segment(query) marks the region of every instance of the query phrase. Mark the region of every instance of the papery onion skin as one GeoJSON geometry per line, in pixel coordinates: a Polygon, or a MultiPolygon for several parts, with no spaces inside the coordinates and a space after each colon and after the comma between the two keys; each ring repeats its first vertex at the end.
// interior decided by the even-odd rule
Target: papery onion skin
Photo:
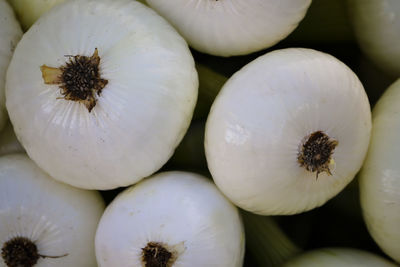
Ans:
{"type": "Polygon", "coordinates": [[[15,47],[20,39],[22,35],[22,31],[18,22],[15,17],[12,9],[9,5],[5,0],[0,0],[0,131],[4,126],[8,117],[5,106],[5,82],[7,69],[9,65],[15,47]]]}
{"type": "Polygon", "coordinates": [[[399,163],[400,149],[399,139],[400,129],[400,109],[399,105],[400,97],[400,80],[398,80],[389,87],[378,101],[373,110],[373,124],[371,142],[365,163],[359,177],[361,206],[366,224],[369,231],[373,238],[384,252],[395,260],[400,263],[400,167],[399,163]]]}
{"type": "MultiPolygon", "coordinates": [[[[36,166],[25,154],[13,154],[0,157],[0,249],[8,241],[14,237],[21,236],[29,239],[34,242],[38,249],[39,255],[57,257],[59,258],[40,257],[35,267],[51,266],[64,267],[70,266],[83,267],[96,266],[94,240],[96,228],[105,207],[103,200],[98,192],[81,190],[55,181],[36,166]]],[[[0,255],[0,266],[5,266],[2,258],[0,255]]]]}
{"type": "Polygon", "coordinates": [[[356,249],[352,248],[337,248],[323,248],[311,251],[306,252],[290,260],[282,266],[285,267],[318,267],[322,266],[327,267],[357,267],[361,266],[366,267],[393,267],[398,266],[384,258],[369,252],[356,249]]]}
{"type": "Polygon", "coordinates": [[[107,208],[100,221],[96,236],[96,254],[99,266],[133,266],[144,266],[141,259],[142,249],[150,242],[157,242],[165,244],[176,249],[177,254],[176,259],[172,266],[177,267],[190,266],[194,267],[201,266],[237,267],[242,266],[244,253],[244,231],[238,210],[222,195],[211,181],[202,176],[193,173],[173,171],[156,174],[121,192],[107,208]]]}
{"type": "Polygon", "coordinates": [[[388,73],[396,77],[400,76],[400,1],[394,0],[348,0],[348,7],[356,36],[361,49],[366,53],[371,60],[388,73]]]}
{"type": "Polygon", "coordinates": [[[368,147],[371,125],[371,112],[367,96],[361,83],[353,72],[344,64],[330,55],[310,49],[299,49],[292,48],[273,51],[258,58],[241,69],[227,81],[214,102],[206,123],[205,146],[208,166],[215,182],[222,192],[232,201],[241,208],[262,215],[295,214],[320,206],[339,192],[350,182],[361,167],[368,147]],[[305,137],[316,131],[322,131],[332,138],[338,141],[330,162],[330,175],[326,172],[319,173],[308,171],[300,165],[297,159],[302,142],[305,137]]]}
{"type": "Polygon", "coordinates": [[[237,1],[233,0],[212,1],[208,0],[146,0],[148,4],[173,24],[192,47],[198,51],[218,56],[228,56],[248,54],[271,46],[283,39],[293,31],[305,15],[307,10],[311,3],[311,0],[241,0],[237,1]]]}
{"type": "Polygon", "coordinates": [[[125,0],[112,1],[102,0],[75,1],[71,0],[58,5],[39,19],[24,36],[15,51],[7,76],[7,108],[17,136],[31,158],[54,178],[77,187],[88,189],[109,189],[132,184],[158,170],[169,158],[181,140],[189,125],[197,98],[198,80],[193,58],[185,41],[166,21],[149,8],[135,1],[125,0]],[[96,47],[100,58],[100,76],[108,81],[101,93],[94,108],[90,112],[82,103],[63,99],[58,85],[44,84],[40,67],[44,65],[56,68],[66,63],[72,56],[79,55],[89,57],[93,55],[96,47]]]}

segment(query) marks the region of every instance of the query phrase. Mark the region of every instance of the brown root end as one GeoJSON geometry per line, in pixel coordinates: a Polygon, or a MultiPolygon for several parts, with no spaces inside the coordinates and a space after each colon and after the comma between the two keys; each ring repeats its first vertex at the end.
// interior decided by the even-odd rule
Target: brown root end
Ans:
{"type": "Polygon", "coordinates": [[[146,247],[142,248],[142,262],[144,267],[171,267],[174,262],[175,262],[176,258],[176,254],[174,251],[170,251],[166,248],[167,246],[161,243],[155,242],[149,242],[146,247]]]}
{"type": "Polygon", "coordinates": [[[321,131],[317,131],[307,136],[306,136],[300,148],[297,159],[301,167],[303,167],[308,171],[312,172],[316,172],[316,177],[318,178],[319,173],[325,172],[330,175],[332,175],[331,171],[329,166],[331,162],[331,158],[335,148],[338,144],[338,141],[330,137],[321,131]]]}
{"type": "Polygon", "coordinates": [[[23,237],[15,237],[4,243],[1,251],[1,255],[5,263],[9,267],[29,267],[34,266],[37,262],[40,256],[38,253],[37,247],[32,241],[27,238],[23,237]]]}
{"type": "Polygon", "coordinates": [[[1,250],[1,256],[8,267],[31,267],[35,265],[40,258],[54,258],[52,259],[60,258],[68,256],[68,254],[61,255],[57,256],[51,256],[43,255],[39,254],[37,247],[35,243],[29,239],[24,237],[19,236],[11,239],[5,242],[1,250]]]}
{"type": "Polygon", "coordinates": [[[69,56],[69,61],[64,65],[58,68],[49,67],[45,65],[41,66],[42,76],[45,84],[57,84],[61,90],[62,99],[79,102],[85,105],[89,112],[96,106],[98,95],[99,97],[103,88],[108,84],[108,80],[102,79],[100,75],[99,65],[100,63],[100,58],[98,54],[98,50],[97,47],[91,57],[78,55],[74,56],[69,56]]]}

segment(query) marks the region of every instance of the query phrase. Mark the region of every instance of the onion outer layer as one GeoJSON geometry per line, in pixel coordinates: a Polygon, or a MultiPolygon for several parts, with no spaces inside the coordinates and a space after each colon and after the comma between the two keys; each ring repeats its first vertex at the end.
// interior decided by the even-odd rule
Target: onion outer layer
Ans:
{"type": "Polygon", "coordinates": [[[92,0],[78,1],[70,0],[56,6],[38,20],[25,34],[16,49],[7,74],[7,107],[16,135],[30,157],[44,170],[56,179],[74,186],[87,189],[109,189],[130,185],[155,172],[168,160],[184,135],[190,123],[197,97],[198,79],[193,58],[185,41],[166,21],[145,5],[129,0],[92,0]],[[108,82],[101,92],[93,109],[89,112],[87,107],[78,101],[66,100],[58,84],[45,84],[40,67],[44,65],[55,68],[61,67],[77,55],[88,57],[95,55],[96,50],[100,59],[99,74],[108,82]]]}
{"type": "Polygon", "coordinates": [[[99,266],[122,266],[127,267],[144,266],[142,259],[144,250],[150,242],[161,244],[173,254],[171,259],[166,266],[181,267],[185,266],[200,267],[204,266],[239,267],[243,265],[244,247],[244,230],[237,208],[222,195],[211,181],[202,176],[192,173],[175,171],[159,173],[138,183],[122,192],[107,208],[100,221],[96,236],[96,253],[99,266]]]}
{"type": "Polygon", "coordinates": [[[310,49],[299,49],[291,48],[270,52],[249,63],[231,77],[225,84],[213,104],[206,123],[205,142],[205,150],[209,169],[217,186],[228,198],[241,208],[262,215],[283,215],[299,213],[320,206],[341,191],[354,177],[361,167],[369,144],[371,125],[371,112],[367,96],[361,83],[355,74],[344,64],[330,55],[310,49]],[[328,162],[332,176],[327,172],[315,173],[301,167],[298,157],[306,137],[320,130],[339,142],[328,162]]]}
{"type": "Polygon", "coordinates": [[[348,0],[348,8],[358,42],[364,53],[383,70],[397,78],[400,74],[400,1],[396,0],[348,0]]]}
{"type": "Polygon", "coordinates": [[[19,24],[15,17],[12,9],[9,5],[5,0],[0,0],[0,66],[0,131],[4,126],[8,117],[5,106],[5,81],[7,69],[9,65],[15,47],[22,36],[22,32],[19,24]]]}
{"type": "Polygon", "coordinates": [[[8,0],[12,6],[19,20],[24,31],[28,30],[35,21],[43,14],[49,10],[54,6],[64,1],[65,0],[8,0]]]}
{"type": "Polygon", "coordinates": [[[171,22],[194,49],[206,53],[218,56],[228,56],[248,54],[271,46],[283,39],[293,31],[306,14],[307,10],[311,3],[311,0],[261,0],[224,0],[220,1],[200,0],[146,0],[149,5],[171,22]]]}
{"type": "Polygon", "coordinates": [[[322,266],[327,267],[361,267],[359,266],[368,267],[393,267],[397,266],[386,259],[374,254],[369,252],[351,248],[323,248],[315,250],[306,252],[298,256],[284,264],[283,267],[318,267],[322,266]]]}
{"type": "Polygon", "coordinates": [[[400,166],[399,162],[400,152],[400,143],[399,139],[400,131],[400,80],[398,80],[388,88],[373,109],[373,124],[371,142],[366,160],[359,177],[360,191],[360,197],[363,214],[368,229],[373,238],[384,252],[395,260],[400,263],[400,166]]]}
{"type": "MultiPolygon", "coordinates": [[[[39,254],[43,255],[34,266],[41,267],[68,267],[72,266],[81,267],[96,266],[96,262],[94,246],[94,240],[98,222],[104,210],[104,202],[98,192],[79,189],[57,182],[42,171],[24,154],[13,154],[0,157],[0,251],[5,243],[15,237],[26,237],[35,243],[39,254]]],[[[5,266],[1,255],[0,257],[0,266],[5,266]]]]}

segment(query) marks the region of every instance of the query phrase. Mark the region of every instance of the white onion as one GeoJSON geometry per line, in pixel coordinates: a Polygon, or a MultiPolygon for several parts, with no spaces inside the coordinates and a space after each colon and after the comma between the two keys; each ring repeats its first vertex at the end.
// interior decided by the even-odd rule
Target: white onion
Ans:
{"type": "MultiPolygon", "coordinates": [[[[193,58],[186,43],[168,23],[148,7],[135,1],[125,0],[100,0],[74,1],[70,0],[58,5],[39,19],[23,37],[16,49],[8,71],[6,89],[8,111],[17,136],[31,158],[43,169],[56,179],[78,187],[90,189],[109,189],[132,184],[156,171],[167,161],[182,138],[190,123],[197,96],[198,80],[193,58]],[[59,80],[59,68],[75,58],[67,55],[81,55],[81,59],[97,66],[99,60],[100,80],[95,80],[96,86],[104,87],[101,93],[93,93],[95,97],[77,101],[69,100],[68,95],[61,95],[60,84],[44,84],[59,80]],[[51,76],[52,71],[58,75],[51,76]]],[[[68,81],[79,81],[78,77],[68,81]]]]}
{"type": "Polygon", "coordinates": [[[64,1],[65,0],[9,0],[9,1],[13,8],[20,22],[22,27],[25,31],[43,14],[49,10],[54,6],[64,1]]]}
{"type": "Polygon", "coordinates": [[[385,253],[400,263],[400,167],[399,163],[400,151],[399,135],[400,133],[400,79],[391,85],[387,90],[375,106],[373,112],[373,124],[371,142],[367,157],[359,178],[360,188],[360,196],[363,213],[368,229],[374,239],[385,253]]]}
{"type": "MultiPolygon", "coordinates": [[[[18,248],[17,244],[24,238],[34,244],[39,255],[35,267],[53,266],[62,267],[85,267],[96,266],[94,243],[95,234],[98,222],[104,210],[104,204],[99,193],[92,191],[85,191],[57,182],[42,171],[26,156],[20,154],[14,154],[0,157],[0,248],[1,252],[0,261],[0,266],[6,266],[5,259],[10,258],[15,261],[17,256],[22,257],[21,252],[17,255],[11,253],[13,246],[18,248]]],[[[23,261],[18,265],[9,266],[24,266],[23,261]]]]}
{"type": "Polygon", "coordinates": [[[396,0],[348,0],[350,13],[357,39],[359,44],[362,49],[378,66],[397,77],[400,75],[400,1],[396,0]]]}
{"type": "Polygon", "coordinates": [[[21,29],[17,21],[11,8],[5,0],[0,0],[0,131],[4,126],[8,116],[7,115],[5,107],[5,92],[4,94],[6,72],[12,56],[15,47],[22,35],[21,29]]]}
{"type": "Polygon", "coordinates": [[[173,24],[192,47],[199,51],[219,56],[243,55],[272,46],[283,39],[293,31],[305,15],[308,8],[311,3],[311,0],[204,0],[146,0],[148,4],[173,24]]]}
{"type": "Polygon", "coordinates": [[[241,208],[263,215],[292,214],[302,212],[320,206],[339,192],[352,180],[362,165],[369,143],[371,124],[371,114],[368,99],[362,85],[355,74],[339,60],[327,54],[309,49],[296,49],[292,48],[274,51],[262,56],[245,66],[227,81],[214,102],[207,120],[205,138],[205,147],[208,166],[216,184],[225,195],[241,208]],[[320,157],[320,162],[316,164],[307,163],[300,155],[307,156],[311,159],[320,157]],[[317,152],[301,153],[305,147],[315,148],[317,152]]]}
{"type": "Polygon", "coordinates": [[[395,267],[396,265],[385,259],[379,256],[369,252],[351,248],[323,248],[304,253],[287,262],[283,267],[339,267],[385,267],[395,267]]]}
{"type": "Polygon", "coordinates": [[[218,190],[212,182],[202,176],[191,173],[179,172],[164,172],[144,180],[121,193],[107,208],[100,221],[96,236],[96,255],[99,266],[133,266],[170,266],[179,267],[188,266],[195,267],[200,266],[237,267],[242,266],[244,253],[244,236],[243,227],[238,211],[218,190]],[[160,265],[152,264],[142,258],[155,258],[160,265]],[[162,257],[165,256],[164,264],[160,264],[162,257]],[[171,253],[167,258],[167,253],[171,253]]]}
{"type": "MultiPolygon", "coordinates": [[[[9,0],[9,1],[13,8],[19,20],[24,31],[28,30],[31,26],[37,19],[56,5],[65,1],[66,0],[9,0]]],[[[145,0],[136,0],[144,4],[145,4],[145,0]]]]}

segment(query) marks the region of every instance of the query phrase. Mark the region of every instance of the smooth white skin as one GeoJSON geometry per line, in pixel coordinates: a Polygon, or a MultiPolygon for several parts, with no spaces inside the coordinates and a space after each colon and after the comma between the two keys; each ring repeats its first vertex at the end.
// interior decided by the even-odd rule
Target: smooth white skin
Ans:
{"type": "Polygon", "coordinates": [[[65,0],[9,0],[9,1],[18,17],[22,27],[25,30],[29,29],[34,22],[43,14],[49,10],[54,6],[64,1],[65,0]]]}
{"type": "MultiPolygon", "coordinates": [[[[104,209],[104,203],[99,193],[94,191],[87,191],[79,189],[57,182],[42,171],[24,154],[12,154],[0,158],[0,248],[6,242],[14,237],[22,236],[35,241],[39,254],[49,256],[59,256],[67,254],[67,256],[58,258],[40,258],[34,267],[55,267],[70,266],[82,267],[97,266],[95,257],[94,242],[96,228],[104,209]]],[[[0,257],[0,266],[6,266],[1,256],[0,257]]]]}
{"type": "Polygon", "coordinates": [[[360,46],[365,53],[380,67],[396,77],[400,76],[400,1],[396,0],[348,0],[349,4],[350,17],[352,20],[355,32],[360,46]]]}
{"type": "Polygon", "coordinates": [[[5,86],[6,72],[10,62],[15,47],[22,36],[22,32],[18,22],[15,17],[12,9],[9,5],[5,0],[0,0],[0,130],[3,128],[8,117],[5,107],[5,86]]]}
{"type": "Polygon", "coordinates": [[[244,231],[238,211],[218,190],[211,181],[199,175],[185,172],[164,172],[144,180],[121,193],[107,208],[99,223],[95,242],[97,259],[99,266],[143,266],[141,259],[142,248],[146,247],[149,242],[162,242],[174,248],[179,253],[173,267],[191,266],[196,267],[210,266],[227,267],[242,266],[244,253],[244,231]]]}
{"type": "MultiPolygon", "coordinates": [[[[46,12],[56,5],[65,1],[66,0],[8,0],[12,6],[18,17],[22,27],[25,31],[28,30],[35,21],[46,12]]],[[[144,4],[145,4],[145,0],[136,0],[144,4]]]]}
{"type": "Polygon", "coordinates": [[[172,23],[184,37],[192,47],[199,51],[210,54],[220,56],[228,56],[248,54],[271,46],[283,39],[293,31],[305,15],[307,10],[311,3],[311,0],[221,0],[146,0],[149,5],[172,23]]]}
{"type": "Polygon", "coordinates": [[[4,128],[0,133],[0,156],[13,153],[24,153],[25,151],[24,149],[16,137],[12,126],[10,122],[8,120],[4,128]]]}
{"type": "Polygon", "coordinates": [[[323,204],[343,189],[353,178],[360,168],[366,153],[370,137],[371,115],[368,99],[362,85],[355,74],[339,60],[327,54],[309,49],[296,49],[292,48],[274,51],[258,58],[244,67],[230,78],[220,92],[212,106],[206,125],[205,146],[208,166],[216,184],[225,195],[238,206],[246,210],[263,215],[293,214],[309,210],[323,204]],[[315,131],[322,131],[339,142],[332,156],[334,163],[330,165],[331,176],[325,172],[319,174],[317,180],[315,172],[308,171],[298,163],[297,156],[304,138],[315,131]]]}
{"type": "Polygon", "coordinates": [[[75,186],[88,189],[109,189],[132,184],[155,172],[167,161],[182,138],[189,125],[197,98],[198,80],[193,58],[186,43],[168,23],[149,8],[135,1],[127,0],[89,0],[85,1],[67,1],[55,7],[39,19],[24,36],[17,47],[7,74],[7,107],[17,136],[31,158],[42,168],[56,179],[75,186]],[[44,64],[53,67],[59,67],[69,59],[65,55],[82,55],[91,56],[98,47],[101,76],[109,81],[100,96],[96,105],[90,113],[82,103],[63,99],[58,85],[45,85],[39,67],[44,64]]]}
{"type": "Polygon", "coordinates": [[[282,266],[285,267],[318,267],[322,266],[327,267],[378,267],[393,267],[398,266],[384,258],[369,252],[356,249],[348,248],[324,248],[316,250],[307,252],[300,255],[291,260],[282,266]]]}
{"type": "Polygon", "coordinates": [[[359,177],[361,204],[364,218],[370,233],[382,250],[388,255],[400,263],[400,167],[399,163],[400,149],[399,139],[400,129],[400,109],[399,105],[400,97],[400,79],[388,88],[374,108],[373,113],[373,124],[371,142],[366,160],[359,177]]]}

